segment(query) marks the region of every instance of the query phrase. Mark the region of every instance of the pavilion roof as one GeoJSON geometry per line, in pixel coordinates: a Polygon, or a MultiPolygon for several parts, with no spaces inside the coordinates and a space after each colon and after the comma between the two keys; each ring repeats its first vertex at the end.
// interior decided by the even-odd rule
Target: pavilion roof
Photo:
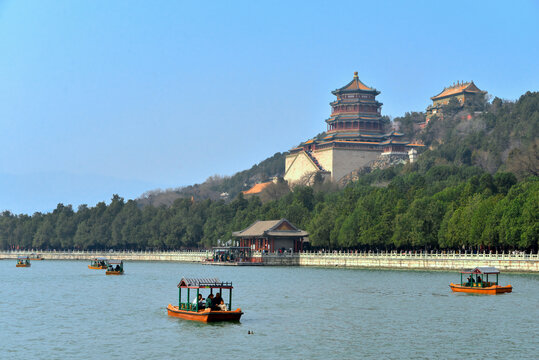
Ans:
{"type": "Polygon", "coordinates": [[[449,87],[445,88],[442,92],[430,98],[433,100],[435,100],[467,92],[468,93],[485,93],[481,90],[471,81],[471,82],[462,83],[458,83],[449,87]]]}
{"type": "Polygon", "coordinates": [[[238,237],[252,237],[275,236],[292,236],[303,237],[308,236],[308,232],[298,229],[287,220],[283,218],[279,220],[274,220],[262,221],[258,220],[245,229],[237,232],[233,232],[232,235],[238,237]]]}
{"type": "Polygon", "coordinates": [[[380,93],[375,89],[369,87],[359,80],[358,76],[358,72],[355,72],[352,81],[343,87],[340,88],[333,91],[332,93],[335,94],[342,92],[361,91],[380,93]]]}
{"type": "Polygon", "coordinates": [[[244,194],[248,195],[261,193],[263,190],[273,183],[272,181],[269,182],[259,183],[250,188],[249,190],[243,191],[243,195],[244,194]]]}

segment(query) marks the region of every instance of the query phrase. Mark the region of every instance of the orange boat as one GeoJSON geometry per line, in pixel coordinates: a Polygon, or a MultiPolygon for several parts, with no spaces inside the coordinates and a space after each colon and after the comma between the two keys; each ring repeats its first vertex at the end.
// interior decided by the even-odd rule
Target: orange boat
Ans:
{"type": "Polygon", "coordinates": [[[38,261],[44,260],[44,259],[41,254],[31,254],[30,256],[30,260],[35,261],[33,260],[38,261]]]}
{"type": "Polygon", "coordinates": [[[108,259],[103,257],[93,258],[91,264],[89,265],[88,266],[89,269],[95,269],[100,270],[107,269],[108,263],[108,259]]]}
{"type": "Polygon", "coordinates": [[[502,286],[498,285],[498,276],[500,272],[499,270],[493,267],[477,267],[473,269],[461,271],[461,280],[459,284],[451,283],[449,286],[453,292],[460,292],[480,294],[486,294],[493,295],[512,292],[512,286],[510,285],[502,286]],[[496,275],[496,281],[489,281],[489,275],[496,275]],[[463,274],[470,274],[467,280],[463,282],[463,274]]]}
{"type": "Polygon", "coordinates": [[[239,321],[243,313],[239,307],[233,311],[231,310],[232,298],[232,291],[233,287],[231,282],[221,282],[216,278],[209,279],[189,278],[191,279],[183,278],[178,285],[179,290],[178,307],[171,304],[167,305],[167,311],[169,316],[181,318],[187,320],[206,322],[233,321],[239,321]],[[204,303],[200,293],[200,289],[210,289],[210,293],[209,298],[213,297],[213,290],[218,288],[221,295],[223,289],[229,289],[229,304],[223,302],[218,309],[219,304],[215,305],[211,304],[211,301],[204,303]],[[182,289],[187,289],[187,302],[182,302],[182,289]],[[190,289],[196,290],[196,296],[192,302],[190,302],[190,289]],[[205,305],[211,305],[208,307],[205,305]]]}
{"type": "Polygon", "coordinates": [[[123,262],[122,260],[110,260],[108,263],[107,272],[106,270],[106,275],[124,275],[123,262]]]}
{"type": "Polygon", "coordinates": [[[30,260],[28,256],[20,256],[17,258],[17,262],[16,267],[30,267],[31,265],[30,260]]]}

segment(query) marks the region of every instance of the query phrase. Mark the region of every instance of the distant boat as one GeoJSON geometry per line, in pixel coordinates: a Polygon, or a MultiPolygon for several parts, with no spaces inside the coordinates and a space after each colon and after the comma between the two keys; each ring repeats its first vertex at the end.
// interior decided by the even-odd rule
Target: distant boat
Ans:
{"type": "Polygon", "coordinates": [[[96,269],[100,270],[107,269],[108,263],[108,259],[104,257],[100,257],[92,259],[90,266],[89,264],[88,267],[90,269],[96,269]]]}
{"type": "Polygon", "coordinates": [[[28,256],[20,256],[17,258],[17,262],[16,267],[29,267],[31,266],[30,259],[28,256]]]}
{"type": "Polygon", "coordinates": [[[122,260],[109,260],[108,263],[107,272],[106,270],[106,275],[124,275],[123,262],[122,260]]]}
{"type": "Polygon", "coordinates": [[[498,276],[500,271],[494,267],[475,267],[477,268],[461,271],[461,280],[459,284],[451,283],[449,286],[453,292],[461,292],[479,294],[488,294],[493,295],[512,292],[512,286],[510,285],[502,286],[498,285],[498,276]],[[496,281],[489,281],[489,275],[496,275],[496,281]],[[463,282],[463,274],[470,276],[463,282]]]}
{"type": "Polygon", "coordinates": [[[30,260],[35,261],[39,261],[44,260],[44,259],[41,254],[31,254],[30,256],[30,260]]]}
{"type": "Polygon", "coordinates": [[[232,312],[232,291],[233,287],[231,282],[221,282],[216,278],[211,279],[191,278],[183,278],[178,285],[179,290],[178,307],[171,304],[167,305],[167,311],[169,316],[176,317],[187,320],[206,322],[239,321],[243,313],[239,307],[232,312]],[[220,295],[223,289],[229,289],[229,303],[221,305],[222,309],[205,308],[205,304],[201,301],[190,301],[190,290],[196,290],[196,295],[195,299],[199,300],[200,289],[210,289],[210,294],[213,294],[213,289],[219,289],[220,295]],[[187,289],[187,302],[182,302],[182,289],[187,289]]]}

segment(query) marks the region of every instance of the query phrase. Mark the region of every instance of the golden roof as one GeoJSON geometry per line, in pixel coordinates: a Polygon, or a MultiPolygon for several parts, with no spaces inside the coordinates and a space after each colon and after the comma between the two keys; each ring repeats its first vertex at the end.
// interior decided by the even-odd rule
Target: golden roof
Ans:
{"type": "Polygon", "coordinates": [[[466,92],[471,93],[482,93],[482,91],[472,82],[461,83],[457,82],[457,83],[449,87],[445,88],[442,92],[430,98],[433,100],[435,100],[446,97],[459,94],[466,92]]]}
{"type": "Polygon", "coordinates": [[[252,194],[256,194],[260,193],[267,187],[273,183],[273,182],[269,181],[271,182],[259,183],[254,185],[253,187],[246,191],[243,191],[243,194],[248,194],[246,195],[252,194]]]}
{"type": "Polygon", "coordinates": [[[338,91],[349,90],[360,90],[373,91],[375,90],[367,86],[359,80],[358,76],[358,72],[354,72],[354,76],[352,81],[343,87],[337,90],[340,90],[338,91]]]}

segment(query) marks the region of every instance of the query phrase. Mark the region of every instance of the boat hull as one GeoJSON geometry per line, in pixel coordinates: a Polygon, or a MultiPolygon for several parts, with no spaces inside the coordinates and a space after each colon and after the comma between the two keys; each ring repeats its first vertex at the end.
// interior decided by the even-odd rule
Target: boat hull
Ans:
{"type": "Polygon", "coordinates": [[[449,286],[453,292],[459,292],[479,294],[486,294],[493,295],[512,292],[512,286],[510,285],[503,286],[495,285],[488,287],[480,288],[482,287],[473,287],[456,284],[451,283],[449,286]]]}
{"type": "Polygon", "coordinates": [[[105,267],[101,266],[96,266],[88,265],[89,270],[90,269],[103,270],[107,269],[106,265],[105,267]]]}
{"type": "Polygon", "coordinates": [[[167,311],[169,316],[175,317],[187,320],[206,322],[236,321],[239,321],[243,313],[240,308],[233,311],[216,311],[207,309],[201,310],[197,312],[180,310],[179,311],[178,306],[174,306],[170,304],[167,307],[167,311]]]}
{"type": "Polygon", "coordinates": [[[106,275],[122,275],[125,273],[122,271],[106,271],[106,275]]]}
{"type": "Polygon", "coordinates": [[[29,267],[32,265],[30,264],[16,264],[16,267],[29,267]]]}

